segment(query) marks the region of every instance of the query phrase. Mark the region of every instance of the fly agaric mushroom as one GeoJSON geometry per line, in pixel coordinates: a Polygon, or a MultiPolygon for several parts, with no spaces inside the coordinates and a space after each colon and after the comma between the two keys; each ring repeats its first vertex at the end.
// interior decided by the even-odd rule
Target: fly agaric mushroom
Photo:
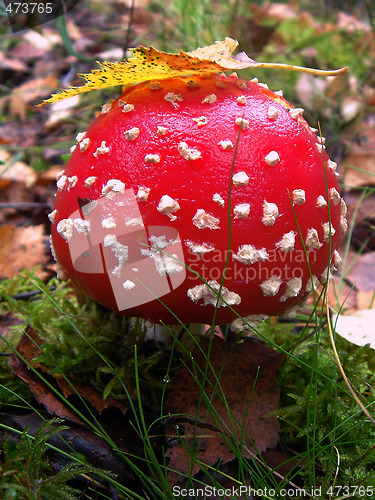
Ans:
{"type": "Polygon", "coordinates": [[[295,311],[318,284],[326,281],[328,272],[339,265],[340,259],[337,249],[341,232],[346,231],[345,204],[340,196],[335,163],[328,158],[323,142],[309,126],[298,109],[256,80],[246,81],[235,75],[214,75],[179,77],[127,86],[120,98],[106,105],[86,132],[79,134],[66,171],[59,174],[57,182],[58,190],[52,215],[52,245],[55,258],[64,274],[89,296],[108,307],[126,314],[168,324],[181,322],[230,323],[241,329],[240,316],[253,326],[269,316],[295,311]]]}

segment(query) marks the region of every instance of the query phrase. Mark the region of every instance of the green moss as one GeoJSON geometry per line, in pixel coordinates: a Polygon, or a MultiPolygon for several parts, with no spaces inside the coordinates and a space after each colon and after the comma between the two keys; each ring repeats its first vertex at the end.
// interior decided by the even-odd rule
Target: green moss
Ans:
{"type": "MultiPolygon", "coordinates": [[[[23,276],[0,282],[0,312],[7,312],[11,311],[24,321],[24,324],[13,327],[11,344],[14,349],[25,329],[25,325],[30,325],[44,341],[42,348],[43,352],[36,361],[43,363],[52,374],[62,374],[70,379],[74,385],[74,380],[88,384],[106,397],[112,397],[127,403],[126,388],[131,395],[135,392],[134,344],[138,345],[138,367],[140,380],[143,387],[156,393],[163,387],[163,378],[168,368],[171,344],[160,346],[154,342],[145,342],[146,326],[143,320],[131,320],[88,300],[81,304],[69,285],[52,278],[46,285],[31,273],[26,271],[23,276]],[[39,291],[36,295],[20,299],[18,294],[28,294],[39,291]]],[[[10,371],[4,364],[3,378],[10,377],[10,371]]]]}
{"type": "MultiPolygon", "coordinates": [[[[373,469],[375,433],[375,427],[371,425],[350,393],[343,380],[336,364],[327,328],[321,329],[318,336],[312,329],[292,328],[291,324],[283,324],[267,321],[258,330],[267,338],[292,351],[295,358],[288,356],[280,371],[279,383],[281,390],[280,409],[278,413],[281,423],[281,443],[301,456],[307,465],[302,469],[307,485],[311,475],[311,467],[318,471],[322,482],[324,477],[327,484],[332,484],[337,473],[336,466],[339,455],[340,465],[337,478],[338,484],[356,485],[358,481],[363,486],[373,486],[375,478],[373,469]],[[305,340],[300,341],[299,336],[302,332],[305,340]],[[311,449],[308,455],[306,449],[311,449]]],[[[375,376],[374,372],[375,352],[368,346],[360,347],[350,343],[338,335],[335,340],[340,359],[347,376],[370,411],[375,402],[375,376]]]]}
{"type": "Polygon", "coordinates": [[[73,464],[62,466],[58,472],[54,471],[45,454],[47,450],[47,440],[54,434],[68,428],[63,426],[54,427],[62,421],[52,420],[41,425],[34,438],[29,435],[26,429],[21,435],[19,441],[4,439],[0,444],[1,463],[0,470],[0,490],[1,498],[8,500],[36,499],[53,500],[72,500],[81,498],[81,491],[65,484],[81,474],[90,474],[94,473],[94,468],[73,464]]]}

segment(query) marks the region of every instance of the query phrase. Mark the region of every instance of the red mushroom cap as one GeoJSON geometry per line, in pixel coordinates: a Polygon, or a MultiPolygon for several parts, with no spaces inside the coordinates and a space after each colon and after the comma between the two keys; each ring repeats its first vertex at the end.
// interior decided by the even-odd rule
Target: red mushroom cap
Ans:
{"type": "Polygon", "coordinates": [[[55,257],[64,272],[75,284],[96,301],[130,316],[137,316],[168,324],[181,322],[227,323],[236,319],[238,314],[252,322],[289,311],[304,301],[315,285],[326,280],[328,269],[337,267],[340,259],[337,250],[341,231],[346,230],[345,205],[340,196],[335,163],[329,160],[323,142],[302,117],[302,110],[293,108],[286,100],[255,80],[250,82],[231,76],[215,76],[167,79],[161,82],[149,82],[127,87],[120,99],[102,107],[102,111],[87,131],[77,136],[77,144],[65,171],[57,177],[58,190],[52,215],[52,244],[55,257]]]}

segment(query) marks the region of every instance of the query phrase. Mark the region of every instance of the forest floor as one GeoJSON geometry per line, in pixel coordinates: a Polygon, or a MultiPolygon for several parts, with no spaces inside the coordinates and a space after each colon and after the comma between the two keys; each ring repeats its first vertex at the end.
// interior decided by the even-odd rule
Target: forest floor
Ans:
{"type": "Polygon", "coordinates": [[[19,16],[11,27],[3,4],[0,26],[0,434],[0,497],[5,498],[231,498],[373,498],[375,487],[375,406],[375,61],[374,10],[369,1],[342,2],[338,10],[333,2],[259,3],[212,1],[110,0],[106,2],[80,1],[64,16],[39,26],[29,15],[19,16]],[[64,169],[77,133],[85,130],[103,103],[119,96],[120,89],[108,89],[82,94],[42,108],[37,105],[62,88],[83,83],[77,75],[97,68],[96,61],[119,61],[129,55],[128,48],[144,45],[171,52],[208,45],[227,36],[238,39],[241,50],[257,61],[283,62],[326,69],[350,66],[346,76],[325,78],[271,70],[244,71],[244,77],[258,77],[273,89],[283,88],[285,98],[296,107],[303,107],[310,126],[321,126],[330,158],[338,163],[340,189],[348,207],[349,232],[341,241],[342,266],[328,287],[321,288],[318,302],[311,300],[295,319],[271,318],[259,326],[256,333],[238,338],[226,328],[206,326],[202,335],[191,330],[170,330],[162,341],[148,338],[144,323],[121,317],[81,297],[72,287],[55,279],[56,266],[49,249],[50,220],[58,172],[64,169]],[[233,417],[240,415],[240,432],[233,430],[233,417]],[[327,325],[327,303],[333,320],[327,325]],[[208,398],[207,385],[214,392],[208,398]]]}

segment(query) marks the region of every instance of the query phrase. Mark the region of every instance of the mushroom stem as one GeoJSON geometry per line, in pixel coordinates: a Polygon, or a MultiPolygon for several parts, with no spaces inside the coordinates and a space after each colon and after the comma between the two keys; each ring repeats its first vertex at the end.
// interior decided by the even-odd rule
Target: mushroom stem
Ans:
{"type": "Polygon", "coordinates": [[[179,338],[183,336],[184,332],[188,330],[192,337],[200,336],[204,335],[207,329],[207,325],[200,323],[191,323],[186,326],[168,326],[153,324],[147,326],[147,331],[145,336],[145,340],[155,340],[161,342],[165,342],[168,337],[171,333],[175,336],[179,338]]]}

